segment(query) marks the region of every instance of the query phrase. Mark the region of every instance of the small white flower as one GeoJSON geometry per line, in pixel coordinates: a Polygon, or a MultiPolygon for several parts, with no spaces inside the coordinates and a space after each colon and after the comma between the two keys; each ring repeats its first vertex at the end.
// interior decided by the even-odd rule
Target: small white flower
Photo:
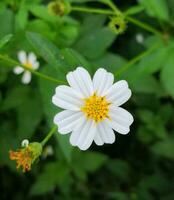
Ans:
{"type": "MultiPolygon", "coordinates": [[[[21,64],[22,64],[26,67],[30,69],[37,70],[39,67],[39,61],[38,63],[36,55],[32,52],[31,52],[27,55],[25,51],[24,52],[23,50],[18,52],[18,58],[21,64]]],[[[19,66],[16,66],[13,71],[14,71],[15,74],[19,74],[23,73],[22,79],[22,83],[26,84],[30,83],[31,79],[31,72],[29,70],[25,70],[25,69],[19,66]]]]}
{"type": "Polygon", "coordinates": [[[137,43],[142,44],[144,42],[144,38],[143,34],[139,33],[137,33],[135,37],[135,38],[137,42],[137,43]]]}
{"type": "Polygon", "coordinates": [[[66,78],[70,86],[61,85],[56,88],[56,93],[52,98],[52,102],[57,106],[66,109],[58,114],[54,117],[54,122],[58,127],[58,132],[62,134],[66,134],[71,132],[70,143],[74,146],[78,146],[81,150],[85,150],[89,148],[93,141],[98,145],[102,145],[105,143],[112,144],[115,140],[115,135],[113,130],[121,134],[127,134],[130,130],[130,126],[133,122],[133,118],[131,114],[120,106],[126,102],[131,96],[131,91],[128,87],[128,83],[124,80],[119,81],[114,84],[114,78],[113,74],[109,73],[103,68],[99,68],[94,75],[93,80],[91,78],[88,72],[82,67],[78,67],[77,69],[73,71],[68,73],[66,78]]]}

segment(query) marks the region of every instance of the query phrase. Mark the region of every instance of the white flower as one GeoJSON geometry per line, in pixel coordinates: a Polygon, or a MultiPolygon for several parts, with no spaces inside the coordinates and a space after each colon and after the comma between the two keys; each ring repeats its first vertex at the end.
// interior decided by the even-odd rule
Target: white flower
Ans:
{"type": "Polygon", "coordinates": [[[52,102],[57,106],[66,109],[58,114],[54,117],[54,122],[58,127],[58,132],[62,134],[66,134],[71,132],[70,143],[74,146],[78,146],[81,150],[85,150],[89,148],[93,141],[98,145],[102,145],[105,143],[112,144],[115,140],[115,135],[113,130],[121,134],[126,134],[130,131],[129,127],[133,122],[133,118],[131,114],[120,106],[126,102],[131,96],[131,91],[128,87],[127,81],[123,80],[119,81],[113,84],[114,80],[113,74],[109,73],[103,68],[98,69],[94,75],[93,80],[91,78],[88,72],[82,67],[78,67],[77,69],[73,71],[68,73],[66,78],[70,86],[61,85],[56,88],[56,93],[52,98],[52,102]]]}
{"type": "MultiPolygon", "coordinates": [[[[25,51],[20,51],[18,54],[18,58],[21,64],[22,64],[26,67],[30,69],[37,70],[39,67],[39,61],[38,63],[36,55],[32,52],[31,52],[27,55],[25,51]]],[[[26,84],[30,83],[31,79],[31,72],[29,70],[25,70],[25,69],[19,66],[16,66],[13,71],[14,71],[15,74],[19,74],[23,73],[22,79],[22,83],[26,84]]]]}

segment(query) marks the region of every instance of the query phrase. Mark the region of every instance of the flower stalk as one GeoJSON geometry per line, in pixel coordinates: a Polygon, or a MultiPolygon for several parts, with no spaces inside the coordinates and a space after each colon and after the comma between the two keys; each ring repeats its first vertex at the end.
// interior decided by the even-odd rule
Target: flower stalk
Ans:
{"type": "Polygon", "coordinates": [[[85,12],[97,14],[102,14],[114,16],[119,16],[120,14],[124,16],[127,21],[133,24],[135,24],[135,25],[144,29],[147,31],[159,36],[162,37],[163,34],[162,33],[151,26],[134,18],[127,15],[126,15],[120,11],[119,10],[116,6],[114,9],[112,5],[112,9],[114,10],[106,9],[100,9],[88,7],[72,6],[71,9],[73,11],[81,12],[85,12]]]}
{"type": "Polygon", "coordinates": [[[43,140],[41,143],[42,146],[44,146],[52,136],[56,130],[57,128],[56,124],[55,126],[53,126],[49,133],[47,135],[43,140]]]}
{"type": "Polygon", "coordinates": [[[5,56],[1,54],[0,55],[0,60],[2,60],[8,63],[13,65],[14,66],[10,66],[8,67],[12,67],[17,65],[23,68],[24,69],[29,71],[35,75],[46,80],[48,80],[55,83],[59,84],[66,83],[63,81],[59,80],[52,77],[39,72],[34,70],[31,68],[29,68],[24,65],[23,65],[20,63],[14,60],[9,57],[5,56]]]}

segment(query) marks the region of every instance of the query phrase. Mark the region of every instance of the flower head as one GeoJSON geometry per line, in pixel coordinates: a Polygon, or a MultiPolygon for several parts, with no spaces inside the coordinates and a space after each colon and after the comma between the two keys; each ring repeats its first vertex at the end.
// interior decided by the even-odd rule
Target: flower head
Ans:
{"type": "Polygon", "coordinates": [[[17,169],[21,167],[22,167],[24,173],[31,170],[31,166],[40,155],[41,155],[42,151],[42,147],[40,143],[34,142],[16,151],[14,151],[10,150],[9,155],[10,159],[12,160],[16,160],[17,165],[17,169]]]}
{"type": "Polygon", "coordinates": [[[123,15],[118,15],[120,16],[111,17],[111,19],[108,25],[113,32],[117,34],[121,34],[125,32],[126,28],[126,22],[123,15]]]}
{"type": "Polygon", "coordinates": [[[14,71],[15,74],[19,74],[23,73],[22,79],[22,83],[26,84],[30,83],[31,79],[31,72],[28,70],[27,71],[27,67],[29,69],[36,70],[39,68],[39,61],[38,63],[36,55],[32,52],[31,52],[27,55],[25,51],[20,51],[18,54],[18,58],[21,64],[25,66],[26,68],[26,69],[23,68],[19,66],[16,66],[13,71],[14,71]]]}
{"type": "Polygon", "coordinates": [[[50,12],[51,13],[55,15],[62,16],[69,13],[71,10],[71,6],[69,2],[62,0],[56,0],[54,1],[53,1],[48,4],[48,8],[50,12]]]}
{"type": "Polygon", "coordinates": [[[88,72],[82,67],[78,67],[77,69],[67,74],[67,80],[70,86],[61,85],[56,88],[56,92],[53,97],[52,101],[55,105],[64,109],[65,110],[57,114],[54,119],[54,123],[58,125],[58,133],[64,134],[71,133],[70,139],[70,143],[74,146],[78,146],[81,150],[85,150],[89,148],[93,141],[98,145],[102,145],[105,143],[112,143],[115,141],[115,137],[114,130],[121,134],[126,134],[130,131],[129,127],[133,122],[133,118],[131,114],[120,106],[126,102],[131,96],[131,91],[128,87],[127,81],[123,80],[119,81],[113,84],[114,80],[114,75],[102,68],[98,69],[94,75],[93,80],[91,78],[88,72]]]}

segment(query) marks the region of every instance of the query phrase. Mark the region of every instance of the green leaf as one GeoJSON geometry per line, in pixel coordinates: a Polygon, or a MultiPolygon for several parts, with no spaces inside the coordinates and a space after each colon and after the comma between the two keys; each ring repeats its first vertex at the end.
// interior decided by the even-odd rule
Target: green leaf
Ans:
{"type": "Polygon", "coordinates": [[[13,109],[22,105],[22,104],[29,96],[29,88],[24,86],[17,86],[15,87],[10,90],[9,91],[7,97],[6,95],[4,102],[3,100],[3,104],[0,110],[2,111],[6,111],[10,109],[13,109]]]}
{"type": "MultiPolygon", "coordinates": [[[[50,129],[53,125],[53,119],[56,114],[62,110],[54,105],[53,104],[51,100],[55,92],[55,88],[57,87],[57,84],[50,82],[48,82],[42,79],[39,79],[39,86],[42,97],[43,105],[44,112],[46,116],[46,119],[50,127],[50,129]]],[[[57,132],[56,138],[64,155],[68,162],[71,159],[72,147],[69,142],[69,136],[67,135],[62,135],[58,133],[57,132]]],[[[51,66],[44,66],[44,67],[41,71],[46,74],[52,76],[56,78],[61,78],[59,77],[63,75],[56,70],[56,69],[51,66]]]]}
{"type": "Polygon", "coordinates": [[[99,29],[96,28],[91,30],[92,31],[88,33],[83,35],[79,40],[75,46],[75,48],[85,56],[88,58],[93,59],[95,59],[99,57],[107,50],[114,40],[115,40],[116,36],[108,27],[103,27],[99,29]]]}
{"type": "Polygon", "coordinates": [[[139,68],[139,72],[142,74],[151,74],[156,72],[160,70],[163,66],[168,58],[169,53],[171,49],[171,47],[170,46],[166,46],[162,45],[161,47],[160,45],[158,49],[147,56],[141,59],[141,61],[139,63],[137,68],[139,68]]]}
{"type": "Polygon", "coordinates": [[[138,79],[134,79],[132,80],[131,78],[129,82],[130,86],[134,92],[139,92],[148,93],[157,94],[155,95],[159,96],[164,93],[163,92],[161,85],[152,75],[143,75],[137,78],[138,79]]]}
{"type": "Polygon", "coordinates": [[[111,160],[109,165],[107,166],[109,170],[118,180],[119,181],[123,181],[128,179],[129,177],[130,170],[129,167],[128,163],[125,162],[125,161],[117,159],[113,160],[111,160]]]}
{"type": "Polygon", "coordinates": [[[173,78],[174,70],[174,61],[173,57],[174,55],[171,51],[170,56],[165,62],[162,70],[160,76],[161,81],[164,87],[171,97],[174,98],[174,76],[173,78]]]}
{"type": "Polygon", "coordinates": [[[42,19],[47,22],[51,23],[55,25],[55,24],[59,23],[59,19],[58,16],[51,15],[49,12],[47,7],[42,5],[31,5],[29,6],[28,7],[29,11],[35,16],[38,18],[42,19]]]}
{"type": "Polygon", "coordinates": [[[25,1],[21,1],[20,5],[19,10],[15,17],[15,30],[17,31],[25,29],[26,26],[28,21],[28,10],[25,4],[25,1]]]}
{"type": "Polygon", "coordinates": [[[96,60],[93,61],[93,64],[96,71],[99,67],[102,67],[113,73],[114,73],[122,66],[126,63],[126,60],[121,56],[117,54],[109,53],[105,53],[105,54],[101,56],[101,57],[96,60]]]}
{"type": "Polygon", "coordinates": [[[155,143],[151,148],[152,151],[160,156],[165,157],[170,159],[174,159],[174,138],[170,137],[172,138],[166,139],[166,140],[155,143]]]}
{"type": "Polygon", "coordinates": [[[138,113],[139,117],[146,125],[147,129],[153,133],[154,139],[158,139],[156,138],[162,139],[166,139],[167,137],[167,132],[162,119],[160,116],[161,115],[156,115],[152,112],[148,110],[139,110],[138,113]]]}
{"type": "Polygon", "coordinates": [[[64,58],[61,54],[60,50],[53,44],[45,38],[41,36],[42,35],[35,33],[29,32],[26,34],[27,38],[31,44],[35,49],[38,54],[51,66],[55,67],[55,69],[61,73],[63,72],[64,76],[60,76],[60,80],[64,80],[65,76],[65,73],[69,67],[64,59],[64,58]]]}
{"type": "Polygon", "coordinates": [[[17,130],[18,138],[22,141],[23,138],[31,138],[33,135],[38,125],[41,121],[43,116],[43,110],[40,97],[37,93],[36,91],[30,91],[30,92],[27,97],[27,98],[17,110],[17,114],[18,128],[17,130]]]}
{"type": "Polygon", "coordinates": [[[12,34],[14,29],[14,16],[12,11],[8,9],[3,9],[1,10],[0,11],[0,22],[1,26],[0,31],[0,39],[6,35],[8,34],[12,34]]]}
{"type": "Polygon", "coordinates": [[[0,136],[1,140],[0,138],[0,164],[1,166],[6,165],[7,165],[16,172],[16,167],[14,162],[13,164],[9,158],[9,152],[10,150],[14,150],[16,149],[18,144],[20,144],[21,141],[18,140],[16,136],[16,132],[14,130],[13,122],[9,120],[10,121],[3,121],[1,118],[0,127],[1,127],[0,136]]]}
{"type": "Polygon", "coordinates": [[[34,195],[38,195],[53,191],[56,186],[59,186],[60,189],[64,191],[68,186],[70,182],[69,173],[69,168],[63,163],[57,162],[53,162],[55,163],[48,163],[45,167],[43,171],[39,174],[36,181],[32,186],[30,193],[30,194],[34,195]]]}
{"type": "Polygon", "coordinates": [[[169,19],[169,13],[166,0],[139,0],[139,3],[145,8],[147,12],[150,16],[158,18],[158,19],[168,21],[169,19]]]}
{"type": "Polygon", "coordinates": [[[83,56],[73,49],[69,48],[64,48],[66,49],[62,49],[61,52],[62,55],[64,59],[70,67],[70,69],[74,69],[79,66],[83,66],[84,67],[90,71],[92,70],[92,68],[90,64],[83,56]]]}
{"type": "Polygon", "coordinates": [[[9,34],[5,36],[0,40],[0,48],[4,47],[12,38],[14,36],[11,34],[9,34]]]}
{"type": "Polygon", "coordinates": [[[136,5],[136,6],[131,7],[124,12],[125,15],[134,15],[138,13],[143,11],[144,9],[144,7],[140,5],[136,5]]]}
{"type": "Polygon", "coordinates": [[[78,151],[74,151],[72,160],[72,164],[73,170],[77,177],[83,181],[86,180],[88,171],[89,172],[94,172],[100,168],[107,160],[107,156],[103,154],[95,152],[81,152],[77,150],[78,151]],[[90,166],[89,164],[90,162],[90,166]]]}
{"type": "Polygon", "coordinates": [[[33,32],[33,31],[37,33],[42,34],[42,36],[43,36],[51,40],[53,40],[55,37],[56,33],[47,23],[40,19],[36,19],[31,21],[27,24],[27,29],[29,32],[33,32]]]}

